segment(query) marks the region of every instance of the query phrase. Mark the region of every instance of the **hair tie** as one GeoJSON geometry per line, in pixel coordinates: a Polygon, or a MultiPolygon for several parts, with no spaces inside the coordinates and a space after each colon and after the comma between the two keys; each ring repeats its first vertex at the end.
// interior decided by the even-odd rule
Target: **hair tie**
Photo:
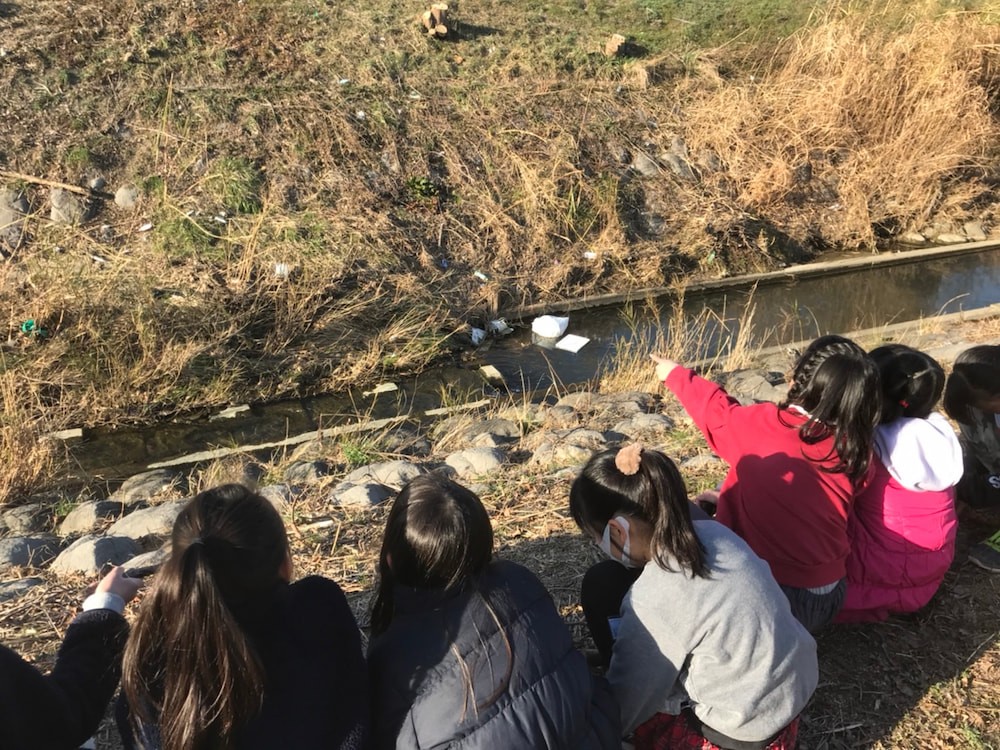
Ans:
{"type": "Polygon", "coordinates": [[[909,407],[909,403],[906,399],[902,399],[899,401],[900,407],[901,405],[904,409],[909,407]]]}
{"type": "Polygon", "coordinates": [[[634,443],[620,449],[615,457],[615,465],[622,474],[629,476],[636,474],[639,470],[641,462],[641,457],[643,450],[641,443],[634,443]]]}
{"type": "Polygon", "coordinates": [[[204,540],[200,537],[196,537],[190,541],[188,547],[192,547],[196,545],[200,545],[204,546],[204,540]]]}

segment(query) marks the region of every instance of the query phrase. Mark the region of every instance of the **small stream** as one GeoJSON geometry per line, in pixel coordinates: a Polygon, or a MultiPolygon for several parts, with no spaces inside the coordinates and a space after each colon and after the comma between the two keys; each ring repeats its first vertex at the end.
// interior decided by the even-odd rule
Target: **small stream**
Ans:
{"type": "MultiPolygon", "coordinates": [[[[909,264],[851,270],[839,274],[689,295],[684,299],[684,315],[699,345],[690,347],[685,359],[693,361],[724,353],[735,339],[749,308],[753,308],[752,339],[760,347],[810,339],[826,333],[838,333],[988,306],[1000,301],[1000,252],[995,250],[909,264]]],[[[662,298],[654,311],[644,304],[633,304],[629,314],[621,306],[588,308],[571,314],[568,331],[591,339],[577,354],[540,346],[526,326],[497,342],[482,355],[484,360],[498,369],[513,390],[548,388],[556,376],[563,385],[590,380],[613,354],[618,343],[638,336],[654,342],[658,329],[668,330],[674,302],[662,298]]]]}
{"type": "MultiPolygon", "coordinates": [[[[651,306],[644,303],[589,308],[571,312],[568,332],[591,339],[577,354],[550,348],[552,342],[531,340],[530,318],[516,325],[514,334],[487,342],[477,351],[479,362],[467,367],[444,366],[397,385],[399,389],[375,394],[361,392],[250,405],[227,417],[179,419],[145,428],[85,431],[84,437],[67,442],[74,479],[115,481],[147,469],[149,465],[206,449],[271,443],[341,423],[394,417],[400,414],[420,415],[445,403],[497,395],[477,371],[480,364],[491,364],[501,372],[510,391],[528,393],[549,388],[555,382],[563,387],[591,380],[610,359],[619,343],[638,336],[654,342],[658,329],[668,330],[676,302],[662,297],[651,306]]],[[[884,267],[873,267],[793,281],[784,280],[687,295],[683,302],[684,323],[696,343],[685,353],[688,362],[724,352],[736,338],[741,322],[752,308],[752,337],[756,347],[808,339],[827,332],[843,332],[987,306],[1000,301],[1000,250],[988,250],[941,259],[884,267]]]]}

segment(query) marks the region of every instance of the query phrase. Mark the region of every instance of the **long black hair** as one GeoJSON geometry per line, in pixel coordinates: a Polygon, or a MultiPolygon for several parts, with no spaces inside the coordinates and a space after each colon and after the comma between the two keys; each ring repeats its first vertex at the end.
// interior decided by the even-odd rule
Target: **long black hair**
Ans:
{"type": "Polygon", "coordinates": [[[415,477],[401,489],[388,516],[379,558],[379,578],[371,618],[371,635],[376,636],[388,630],[394,616],[394,589],[397,584],[421,589],[452,590],[467,587],[481,597],[504,643],[507,659],[506,671],[495,682],[493,691],[482,703],[476,700],[472,672],[449,633],[450,648],[460,667],[466,687],[463,717],[470,704],[476,713],[495,702],[507,689],[513,670],[513,650],[504,628],[489,598],[478,587],[479,576],[492,560],[494,538],[489,516],[479,497],[468,489],[438,474],[430,473],[415,477]]]}
{"type": "Polygon", "coordinates": [[[970,424],[974,421],[970,409],[978,409],[986,412],[985,403],[1000,398],[1000,345],[978,345],[963,351],[956,359],[946,384],[943,403],[946,413],[959,423],[970,424]]]}
{"type": "Polygon", "coordinates": [[[902,417],[926,419],[941,396],[945,382],[944,371],[940,364],[928,354],[908,346],[900,344],[888,344],[872,350],[870,355],[879,370],[883,397],[881,423],[888,424],[902,417]]]}
{"type": "Polygon", "coordinates": [[[866,477],[871,460],[875,426],[879,423],[881,412],[881,388],[878,368],[870,356],[853,341],[838,335],[825,335],[812,342],[795,364],[787,397],[780,405],[783,410],[794,404],[807,412],[809,418],[799,429],[800,438],[806,445],[815,445],[833,436],[833,448],[822,460],[837,458],[836,465],[823,469],[832,473],[844,473],[856,487],[866,477]]]}
{"type": "Polygon", "coordinates": [[[477,495],[466,488],[439,475],[431,473],[418,476],[406,484],[399,493],[388,516],[379,558],[379,580],[373,605],[371,623],[372,635],[378,635],[387,629],[393,617],[394,602],[393,589],[396,584],[427,589],[451,589],[477,576],[492,561],[493,533],[488,514],[477,495]]]}
{"type": "Polygon", "coordinates": [[[664,454],[656,450],[640,449],[637,471],[626,475],[616,464],[617,450],[613,449],[593,455],[574,482],[570,492],[570,513],[580,529],[587,533],[601,535],[610,519],[622,513],[642,519],[652,527],[651,552],[653,558],[662,569],[671,570],[672,560],[694,576],[709,577],[704,548],[694,531],[686,487],[675,464],[664,454]]]}
{"type": "Polygon", "coordinates": [[[265,676],[264,667],[250,634],[259,624],[276,588],[283,583],[289,551],[284,525],[276,510],[266,499],[241,485],[229,484],[199,493],[185,506],[173,525],[170,556],[157,575],[153,590],[143,603],[125,649],[122,683],[137,737],[145,735],[145,727],[157,727],[162,750],[194,750],[231,747],[234,732],[260,712],[265,676]]]}

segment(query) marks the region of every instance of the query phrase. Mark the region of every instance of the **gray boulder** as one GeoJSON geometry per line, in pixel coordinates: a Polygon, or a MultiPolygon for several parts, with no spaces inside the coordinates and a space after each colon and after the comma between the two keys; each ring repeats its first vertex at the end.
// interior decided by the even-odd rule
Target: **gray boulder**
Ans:
{"type": "Polygon", "coordinates": [[[162,494],[171,493],[184,494],[187,490],[187,482],[185,477],[177,471],[169,469],[158,469],[136,475],[126,480],[119,489],[110,495],[108,499],[130,505],[147,502],[162,494]]]}
{"type": "Polygon", "coordinates": [[[123,185],[116,190],[114,198],[115,205],[120,208],[126,210],[134,208],[140,197],[140,191],[135,185],[123,185]]]}
{"type": "Polygon", "coordinates": [[[102,501],[90,501],[82,503],[74,508],[65,518],[59,528],[59,535],[65,536],[90,533],[109,519],[117,518],[125,512],[125,505],[120,502],[108,500],[102,501]]]}
{"type": "Polygon", "coordinates": [[[580,428],[569,430],[555,430],[546,432],[542,435],[530,461],[533,465],[552,466],[578,465],[586,462],[594,452],[604,449],[607,444],[603,434],[591,429],[580,428]]]}
{"type": "Polygon", "coordinates": [[[81,224],[87,218],[88,208],[85,201],[82,197],[61,188],[52,188],[50,195],[50,219],[55,223],[74,225],[81,224]]]}
{"type": "Polygon", "coordinates": [[[80,538],[62,552],[52,564],[51,570],[58,575],[84,574],[89,576],[98,574],[105,564],[119,565],[136,556],[141,551],[137,543],[131,538],[120,536],[101,536],[89,535],[80,538]]]}
{"type": "Polygon", "coordinates": [[[405,460],[392,461],[376,463],[360,467],[349,473],[342,481],[346,484],[359,484],[370,481],[399,490],[409,481],[425,472],[419,465],[405,460]]]}
{"type": "Polygon", "coordinates": [[[46,530],[50,516],[48,508],[44,503],[31,503],[6,510],[3,514],[4,524],[10,533],[18,535],[29,535],[46,530]]]}
{"type": "Polygon", "coordinates": [[[33,536],[11,537],[0,539],[0,571],[14,567],[39,567],[49,562],[57,555],[59,546],[56,537],[45,535],[43,536],[33,536]]]}
{"type": "Polygon", "coordinates": [[[693,471],[698,471],[720,467],[724,463],[720,458],[712,454],[700,454],[684,460],[680,463],[681,468],[693,471]]]}
{"type": "Polygon", "coordinates": [[[29,203],[23,194],[7,189],[0,189],[0,252],[10,255],[21,247],[26,240],[26,235],[24,227],[25,217],[29,212],[29,203]]]}
{"type": "Polygon", "coordinates": [[[8,600],[17,598],[21,596],[31,589],[44,584],[44,579],[32,577],[30,578],[24,578],[0,583],[0,601],[8,600]]]}
{"type": "Polygon", "coordinates": [[[390,488],[376,482],[365,482],[360,484],[341,483],[330,493],[330,503],[335,506],[342,507],[371,507],[383,503],[396,493],[390,488]]]}
{"type": "Polygon", "coordinates": [[[177,517],[189,500],[185,500],[172,501],[135,511],[115,522],[107,531],[108,536],[127,537],[134,539],[139,539],[150,536],[165,536],[169,534],[177,517]]]}
{"type": "Polygon", "coordinates": [[[258,489],[257,492],[266,499],[280,512],[284,511],[287,505],[294,499],[295,493],[291,486],[287,484],[281,483],[264,486],[258,489]]]}
{"type": "Polygon", "coordinates": [[[502,466],[506,458],[504,452],[496,448],[484,447],[476,447],[457,452],[450,455],[445,459],[446,464],[454,469],[460,477],[482,476],[494,471],[502,466]]]}
{"type": "Polygon", "coordinates": [[[970,221],[963,224],[963,232],[969,240],[977,242],[986,240],[987,236],[984,230],[982,223],[978,221],[970,221]]]}
{"type": "Polygon", "coordinates": [[[642,438],[654,438],[659,437],[673,429],[675,425],[674,421],[668,416],[657,413],[638,413],[615,424],[611,431],[623,435],[634,440],[642,438]]]}
{"type": "Polygon", "coordinates": [[[559,403],[549,409],[545,416],[544,425],[551,429],[570,429],[578,427],[582,424],[582,417],[579,411],[573,407],[565,404],[559,403]]]}
{"type": "Polygon", "coordinates": [[[165,546],[147,552],[136,555],[130,558],[123,563],[126,572],[135,571],[145,568],[162,565],[170,556],[170,550],[165,546]]]}
{"type": "Polygon", "coordinates": [[[284,478],[286,482],[295,485],[305,485],[316,484],[324,477],[330,475],[330,467],[329,463],[323,460],[301,460],[294,462],[287,467],[284,473],[284,478]]]}

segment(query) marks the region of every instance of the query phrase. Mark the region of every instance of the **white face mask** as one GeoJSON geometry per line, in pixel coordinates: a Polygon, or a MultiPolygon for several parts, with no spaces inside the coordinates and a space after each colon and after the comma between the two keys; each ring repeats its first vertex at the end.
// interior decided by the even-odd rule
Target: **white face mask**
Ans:
{"type": "Polygon", "coordinates": [[[641,563],[633,559],[630,555],[630,525],[628,520],[622,516],[616,516],[613,520],[617,521],[621,526],[625,535],[625,539],[621,551],[621,558],[619,559],[613,552],[610,534],[611,528],[610,523],[606,525],[601,539],[597,546],[609,557],[619,562],[629,568],[634,568],[641,567],[641,563]]]}

